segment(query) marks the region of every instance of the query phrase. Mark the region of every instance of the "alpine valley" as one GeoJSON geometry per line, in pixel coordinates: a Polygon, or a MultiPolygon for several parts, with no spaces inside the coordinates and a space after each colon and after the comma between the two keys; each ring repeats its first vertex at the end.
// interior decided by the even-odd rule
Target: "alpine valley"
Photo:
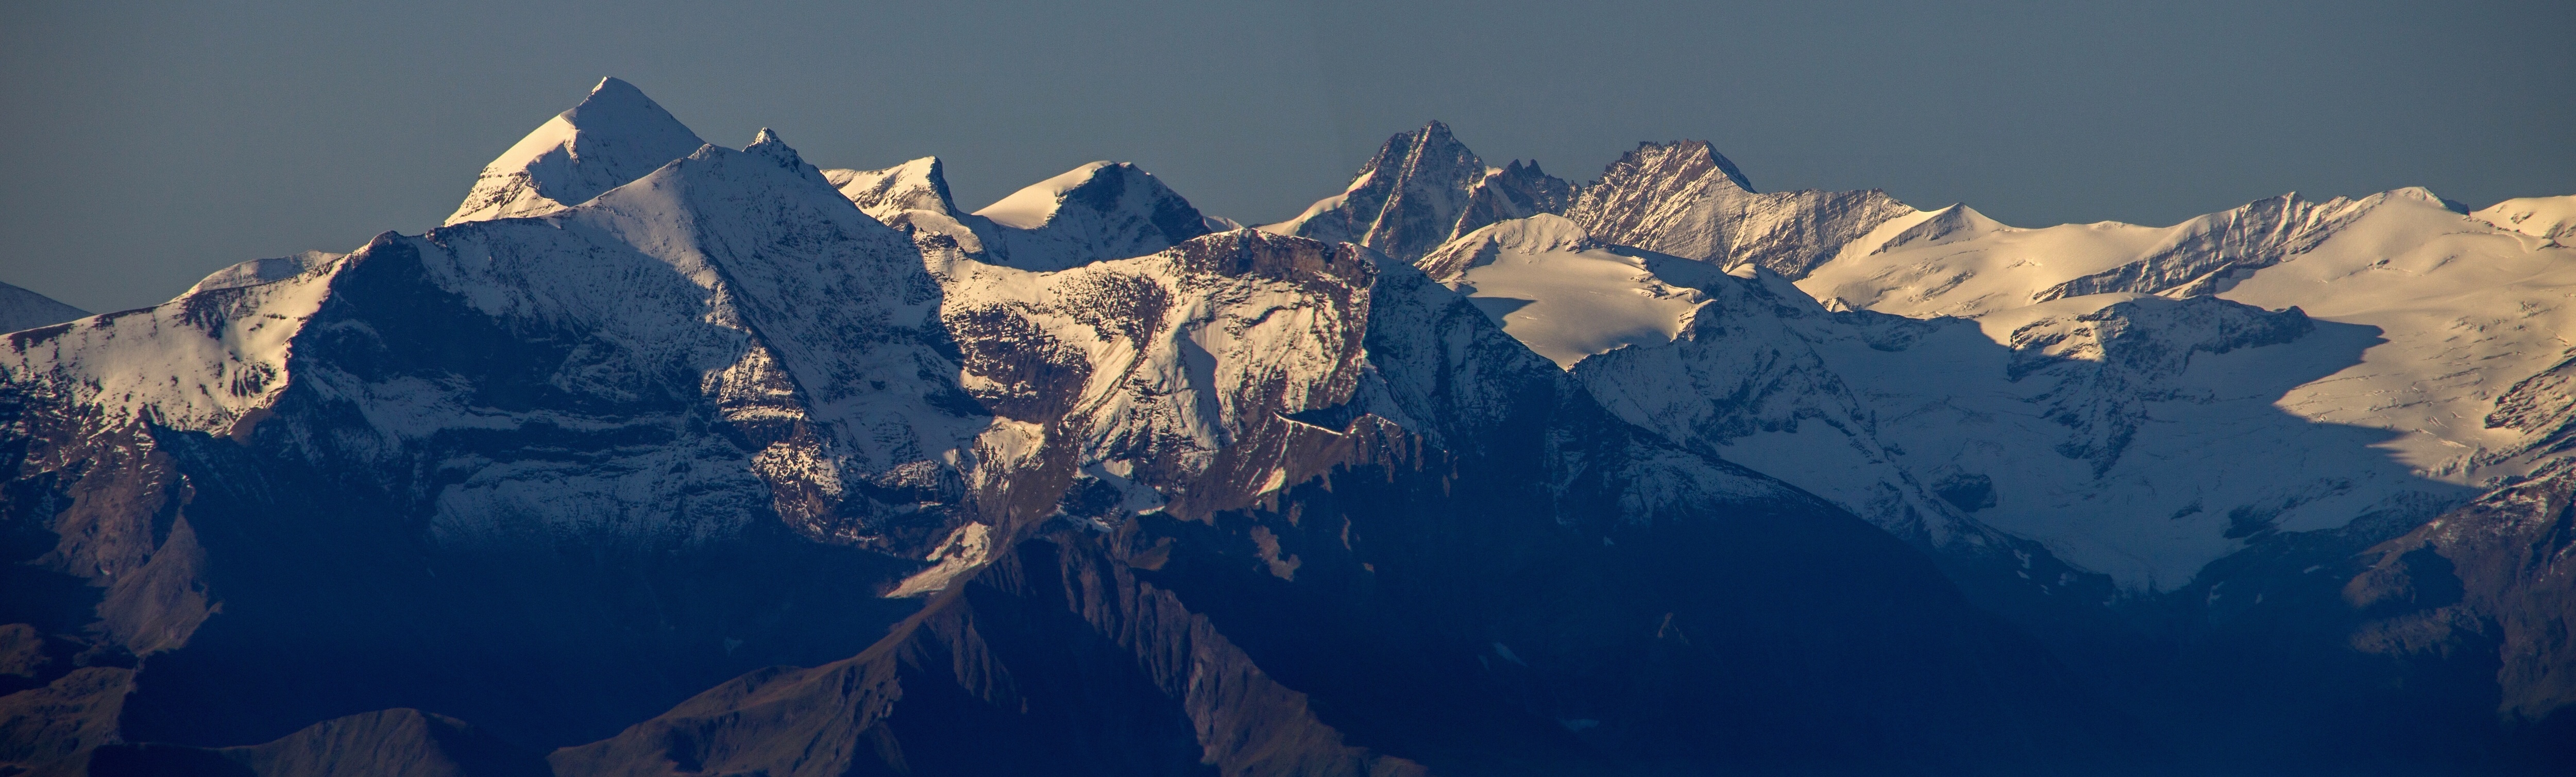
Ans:
{"type": "Polygon", "coordinates": [[[1480,159],[1438,122],[1392,137],[1341,193],[1258,227],[1207,214],[1133,164],[1093,162],[969,212],[952,198],[937,157],[879,170],[820,169],[766,130],[741,150],[707,143],[630,85],[612,78],[493,161],[441,227],[225,268],[161,306],[92,316],[10,286],[0,300],[0,602],[0,775],[823,775],[2569,774],[2576,750],[2576,195],[2468,207],[2417,188],[2325,200],[2290,194],[2168,225],[2005,226],[1961,204],[1924,211],[1878,192],[1763,192],[1706,142],[1644,143],[1586,183],[1480,159]]]}

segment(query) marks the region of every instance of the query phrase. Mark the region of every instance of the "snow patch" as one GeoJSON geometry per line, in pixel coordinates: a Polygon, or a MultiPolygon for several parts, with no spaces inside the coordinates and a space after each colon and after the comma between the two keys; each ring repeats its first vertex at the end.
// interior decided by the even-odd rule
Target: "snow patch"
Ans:
{"type": "Polygon", "coordinates": [[[1587,357],[1632,344],[1668,342],[1679,333],[1705,296],[1692,286],[1717,274],[1709,265],[1594,242],[1576,223],[1558,216],[1543,214],[1486,226],[1427,255],[1420,264],[1425,273],[1475,300],[1478,308],[1535,351],[1566,369],[1587,357]],[[1685,277],[1669,281],[1657,273],[1658,269],[1685,277]]]}
{"type": "Polygon", "coordinates": [[[924,560],[932,563],[931,567],[906,578],[884,596],[891,598],[902,598],[926,595],[946,589],[956,578],[982,566],[990,559],[993,548],[992,526],[970,522],[955,528],[924,560]]]}

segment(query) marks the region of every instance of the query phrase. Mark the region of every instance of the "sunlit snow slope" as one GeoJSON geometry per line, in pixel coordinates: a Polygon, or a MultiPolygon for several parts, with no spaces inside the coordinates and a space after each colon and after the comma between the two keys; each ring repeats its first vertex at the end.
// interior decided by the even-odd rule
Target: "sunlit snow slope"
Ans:
{"type": "Polygon", "coordinates": [[[1380,244],[1470,298],[1510,334],[1579,376],[1624,418],[1732,460],[1776,463],[1768,470],[1904,535],[2031,538],[2068,562],[2134,589],[2168,589],[2190,582],[2206,565],[2276,533],[2336,529],[2357,520],[2420,521],[2494,483],[2534,471],[2554,426],[2490,417],[2500,395],[2568,359],[2576,251],[2559,242],[2576,226],[2576,197],[2514,199],[2474,213],[2419,188],[2317,202],[2292,193],[2159,228],[2110,222],[2028,229],[2001,224],[1964,205],[1918,211],[1875,192],[1754,194],[1739,171],[1703,143],[1646,144],[1539,213],[1478,224],[1464,217],[1479,161],[1437,124],[1393,139],[1343,193],[1269,229],[1380,244]],[[1430,249],[1407,249],[1434,231],[1453,235],[1430,249]]]}

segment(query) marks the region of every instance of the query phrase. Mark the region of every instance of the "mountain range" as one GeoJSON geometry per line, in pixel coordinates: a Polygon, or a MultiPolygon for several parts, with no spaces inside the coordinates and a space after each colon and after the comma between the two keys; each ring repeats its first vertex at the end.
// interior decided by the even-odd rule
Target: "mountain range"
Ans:
{"type": "Polygon", "coordinates": [[[2469,207],[2415,188],[2323,201],[2289,194],[2159,228],[2116,223],[2012,228],[1960,204],[1925,211],[1879,192],[1763,192],[1706,142],[1644,143],[1583,184],[1518,160],[1491,167],[1437,122],[1392,137],[1344,189],[1287,220],[1249,225],[1205,213],[1136,165],[1095,161],[969,212],[952,198],[938,157],[877,170],[819,168],[766,129],[740,150],[707,143],[635,88],[613,78],[496,158],[440,227],[224,268],[164,305],[96,316],[0,286],[0,655],[0,774],[805,775],[2169,774],[2556,774],[2576,763],[2576,456],[2576,195],[2469,207]]]}

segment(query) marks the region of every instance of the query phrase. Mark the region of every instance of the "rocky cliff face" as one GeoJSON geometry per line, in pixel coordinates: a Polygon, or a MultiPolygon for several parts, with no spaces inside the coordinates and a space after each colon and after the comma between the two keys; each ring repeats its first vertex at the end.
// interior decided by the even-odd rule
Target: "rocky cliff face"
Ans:
{"type": "Polygon", "coordinates": [[[1565,215],[1605,241],[1733,267],[1750,264],[1796,279],[1830,258],[1845,245],[1885,223],[1916,211],[1879,191],[1756,193],[1742,173],[1703,141],[1685,141],[1666,144],[1645,143],[1612,164],[1597,183],[1586,187],[1565,215]]]}
{"type": "Polygon", "coordinates": [[[1491,168],[1455,139],[1446,125],[1435,121],[1415,131],[1391,137],[1342,194],[1319,201],[1294,219],[1264,226],[1263,230],[1333,242],[1349,242],[1373,248],[1402,260],[1413,261],[1442,244],[1497,221],[1563,211],[1573,199],[1574,186],[1544,174],[1535,163],[1513,162],[1504,168],[1491,168]]]}

